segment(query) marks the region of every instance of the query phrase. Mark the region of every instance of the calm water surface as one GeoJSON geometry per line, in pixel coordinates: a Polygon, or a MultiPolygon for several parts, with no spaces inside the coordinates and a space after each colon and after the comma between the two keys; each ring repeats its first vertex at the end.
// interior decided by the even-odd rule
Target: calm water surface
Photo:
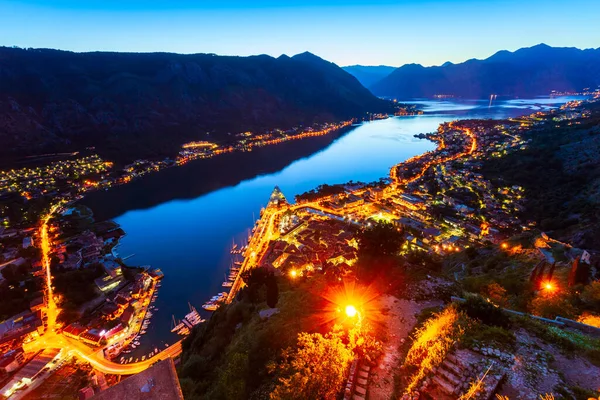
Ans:
{"type": "MultiPolygon", "coordinates": [[[[461,118],[505,118],[547,109],[572,99],[564,98],[499,101],[489,108],[489,101],[414,101],[423,106],[427,114],[422,116],[393,118],[362,124],[308,157],[295,160],[278,171],[243,180],[237,185],[227,186],[188,200],[168,200],[151,208],[137,209],[136,201],[142,204],[144,199],[166,190],[158,184],[150,184],[127,195],[127,207],[131,209],[114,218],[127,233],[118,250],[121,256],[136,255],[127,261],[133,265],[151,265],[162,269],[165,274],[156,304],[159,309],[152,318],[148,332],[142,339],[142,349],[136,356],[176,340],[176,335],[170,333],[171,315],[181,319],[188,311],[188,302],[198,308],[213,295],[224,290],[221,285],[231,261],[230,249],[234,239],[239,243],[246,237],[261,209],[265,205],[274,186],[278,185],[286,196],[292,200],[294,195],[307,191],[323,183],[343,183],[350,180],[369,182],[387,176],[392,165],[434,148],[432,143],[414,138],[415,134],[435,131],[440,123],[461,118]]],[[[102,204],[121,203],[123,194],[113,190],[100,194],[100,200],[93,205],[94,211],[102,215],[102,204]]],[[[190,184],[190,173],[184,176],[183,167],[168,170],[170,184],[184,187],[190,184]]],[[[212,176],[197,176],[199,180],[210,180],[212,176]]],[[[226,172],[234,175],[239,172],[237,168],[226,172]]],[[[278,148],[274,147],[268,151],[277,152],[278,148]]]]}

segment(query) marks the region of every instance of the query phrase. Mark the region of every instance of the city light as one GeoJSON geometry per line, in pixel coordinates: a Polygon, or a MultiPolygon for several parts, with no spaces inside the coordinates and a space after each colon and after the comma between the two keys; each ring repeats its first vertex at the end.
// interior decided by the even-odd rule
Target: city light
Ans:
{"type": "Polygon", "coordinates": [[[290,271],[290,275],[292,278],[296,278],[297,276],[297,272],[296,270],[292,270],[290,271]]]}

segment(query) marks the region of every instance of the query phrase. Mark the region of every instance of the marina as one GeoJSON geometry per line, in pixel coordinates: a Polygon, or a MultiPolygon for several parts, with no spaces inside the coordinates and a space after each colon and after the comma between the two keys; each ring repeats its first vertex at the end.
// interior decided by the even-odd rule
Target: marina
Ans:
{"type": "Polygon", "coordinates": [[[176,322],[174,314],[172,317],[171,332],[180,335],[184,336],[189,334],[194,326],[207,321],[201,317],[195,308],[189,302],[188,304],[190,311],[183,319],[178,322],[176,322]]]}

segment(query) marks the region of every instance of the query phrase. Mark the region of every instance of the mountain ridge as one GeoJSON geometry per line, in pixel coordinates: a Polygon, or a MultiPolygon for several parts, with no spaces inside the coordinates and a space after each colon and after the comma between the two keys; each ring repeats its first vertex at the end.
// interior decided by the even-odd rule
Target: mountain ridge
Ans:
{"type": "Polygon", "coordinates": [[[373,84],[382,79],[388,75],[397,68],[393,67],[384,65],[373,66],[355,65],[348,66],[342,67],[345,71],[349,73],[359,80],[362,85],[368,88],[373,84]]]}
{"type": "Polygon", "coordinates": [[[572,47],[552,47],[542,43],[531,47],[518,49],[514,51],[501,50],[485,59],[472,59],[456,64],[447,62],[440,66],[425,67],[419,64],[405,64],[368,88],[375,94],[384,97],[408,98],[431,97],[437,94],[451,94],[458,97],[485,98],[492,94],[515,97],[545,95],[553,90],[562,91],[579,91],[586,87],[597,87],[600,83],[600,49],[579,49],[572,47]]]}
{"type": "Polygon", "coordinates": [[[0,155],[6,157],[20,157],[50,152],[74,151],[95,146],[99,153],[111,158],[162,157],[174,154],[182,143],[189,140],[204,139],[220,142],[230,140],[230,134],[336,121],[359,116],[367,112],[382,112],[390,110],[390,104],[375,97],[352,76],[333,64],[309,53],[276,58],[265,55],[244,57],[207,54],[88,52],[79,53],[50,49],[26,49],[0,47],[0,141],[7,144],[0,149],[0,155]]]}

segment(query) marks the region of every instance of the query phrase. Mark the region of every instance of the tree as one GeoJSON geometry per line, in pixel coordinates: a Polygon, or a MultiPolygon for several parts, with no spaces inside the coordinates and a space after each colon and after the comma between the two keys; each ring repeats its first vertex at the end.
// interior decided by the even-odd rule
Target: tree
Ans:
{"type": "Polygon", "coordinates": [[[248,371],[248,354],[234,353],[228,357],[228,362],[219,369],[217,385],[212,393],[208,393],[208,398],[218,399],[220,398],[230,400],[241,399],[247,399],[246,386],[248,371]]]}
{"type": "Polygon", "coordinates": [[[243,297],[249,302],[253,303],[257,303],[263,300],[260,290],[266,282],[268,278],[271,273],[265,268],[261,267],[262,268],[255,268],[242,274],[241,277],[247,287],[243,291],[243,297]]]}
{"type": "Polygon", "coordinates": [[[348,368],[353,356],[352,353],[342,341],[340,335],[331,333],[324,336],[318,333],[310,334],[301,332],[298,336],[298,348],[296,352],[287,349],[284,354],[284,362],[280,367],[285,377],[280,377],[275,390],[270,394],[270,399],[296,399],[300,400],[309,399],[335,399],[343,386],[348,368]]]}
{"type": "Polygon", "coordinates": [[[483,296],[489,298],[489,300],[498,305],[505,308],[508,302],[508,299],[506,295],[506,289],[496,282],[492,282],[484,287],[482,293],[483,296]]]}
{"type": "Polygon", "coordinates": [[[2,269],[1,274],[5,280],[10,281],[11,281],[15,280],[18,275],[18,273],[17,266],[13,264],[8,265],[2,269]]]}
{"type": "Polygon", "coordinates": [[[498,326],[506,328],[510,325],[510,321],[507,315],[502,310],[491,303],[478,296],[469,296],[465,302],[459,305],[459,310],[464,312],[471,318],[478,320],[487,325],[494,326],[498,326]]]}
{"type": "Polygon", "coordinates": [[[578,313],[569,300],[562,296],[557,294],[558,295],[540,295],[531,301],[531,310],[532,314],[543,317],[553,319],[558,316],[561,316],[567,318],[572,318],[578,313]]]}
{"type": "Polygon", "coordinates": [[[277,304],[279,297],[279,290],[276,278],[272,275],[267,278],[266,284],[266,300],[267,304],[270,308],[274,308],[277,304]]]}
{"type": "Polygon", "coordinates": [[[397,230],[391,223],[376,223],[371,227],[363,231],[359,238],[359,251],[364,255],[379,257],[387,257],[394,256],[398,253],[403,242],[403,238],[402,233],[397,230]]]}
{"type": "Polygon", "coordinates": [[[600,309],[600,281],[595,281],[585,287],[581,295],[581,300],[587,305],[591,308],[600,309]]]}

